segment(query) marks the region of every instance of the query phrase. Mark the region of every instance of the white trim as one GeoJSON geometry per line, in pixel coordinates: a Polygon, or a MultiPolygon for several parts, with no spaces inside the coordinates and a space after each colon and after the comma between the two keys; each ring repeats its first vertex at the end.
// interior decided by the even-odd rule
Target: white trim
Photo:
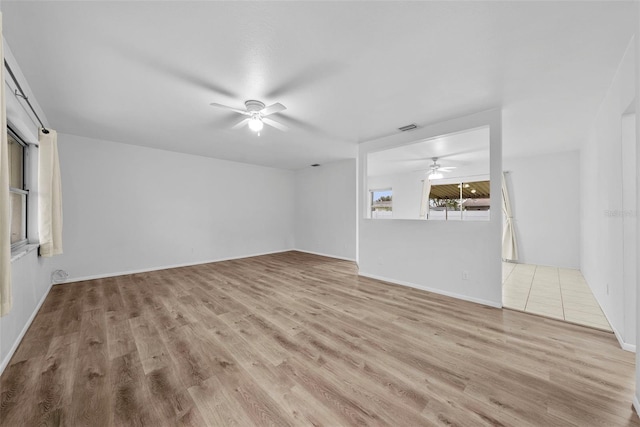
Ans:
{"type": "Polygon", "coordinates": [[[27,331],[31,325],[36,316],[49,293],[53,284],[49,284],[46,291],[37,305],[18,336],[16,340],[7,354],[0,364],[0,376],[2,374],[9,363],[27,331]]]}
{"type": "Polygon", "coordinates": [[[404,281],[397,280],[376,275],[359,272],[360,276],[371,278],[400,285],[418,289],[442,295],[462,300],[471,302],[496,308],[502,308],[502,302],[498,303],[482,299],[445,291],[404,281]]]}
{"type": "Polygon", "coordinates": [[[621,348],[626,351],[632,352],[636,353],[636,345],[630,344],[625,342],[622,336],[614,326],[608,317],[604,310],[601,309],[601,310],[605,317],[615,336],[618,341],[621,348]]]}
{"type": "Polygon", "coordinates": [[[192,266],[225,261],[241,259],[287,252],[297,250],[295,249],[286,249],[282,250],[245,255],[209,260],[186,263],[154,267],[118,272],[70,278],[63,282],[57,283],[55,285],[61,285],[67,283],[115,277],[125,275],[142,273],[168,269],[192,266]]]}
{"type": "Polygon", "coordinates": [[[621,348],[626,351],[632,352],[636,353],[636,345],[630,344],[625,342],[622,336],[618,331],[613,325],[609,318],[609,317],[603,308],[600,302],[593,291],[587,280],[587,284],[595,299],[597,303],[615,336],[621,348]]]}
{"type": "Polygon", "coordinates": [[[355,258],[350,258],[344,257],[328,254],[317,252],[300,249],[293,249],[291,250],[295,251],[316,255],[326,257],[343,260],[347,261],[356,262],[355,258]]]}
{"type": "Polygon", "coordinates": [[[636,412],[640,417],[640,403],[638,399],[638,395],[636,394],[634,394],[633,401],[633,405],[636,412]]]}
{"type": "Polygon", "coordinates": [[[28,243],[12,252],[11,257],[11,261],[12,263],[20,259],[28,254],[33,251],[39,248],[39,244],[36,244],[28,243]]]}

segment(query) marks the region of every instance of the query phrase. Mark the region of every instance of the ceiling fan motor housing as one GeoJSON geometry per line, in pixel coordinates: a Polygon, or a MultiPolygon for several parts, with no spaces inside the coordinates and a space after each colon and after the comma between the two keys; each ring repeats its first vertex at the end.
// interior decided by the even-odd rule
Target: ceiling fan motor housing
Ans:
{"type": "Polygon", "coordinates": [[[245,103],[246,108],[248,112],[258,112],[264,109],[265,108],[265,104],[263,102],[255,100],[247,100],[245,103]]]}

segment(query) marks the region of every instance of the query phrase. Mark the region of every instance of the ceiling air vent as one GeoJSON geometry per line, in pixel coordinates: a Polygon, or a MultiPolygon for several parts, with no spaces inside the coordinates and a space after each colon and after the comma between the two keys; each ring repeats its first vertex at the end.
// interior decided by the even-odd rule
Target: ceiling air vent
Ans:
{"type": "Polygon", "coordinates": [[[404,132],[405,131],[409,131],[417,128],[417,125],[415,124],[408,124],[410,125],[403,126],[397,129],[404,132]]]}
{"type": "Polygon", "coordinates": [[[318,167],[321,165],[316,163],[311,165],[313,167],[318,167]]]}

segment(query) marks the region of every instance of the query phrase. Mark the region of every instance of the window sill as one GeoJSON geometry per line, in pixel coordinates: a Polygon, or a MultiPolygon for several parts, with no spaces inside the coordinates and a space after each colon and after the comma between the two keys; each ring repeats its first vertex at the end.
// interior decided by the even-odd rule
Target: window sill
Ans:
{"type": "Polygon", "coordinates": [[[39,243],[34,243],[36,244],[26,244],[25,246],[21,247],[13,252],[12,251],[11,258],[11,262],[13,262],[25,256],[29,253],[39,248],[39,243]]]}

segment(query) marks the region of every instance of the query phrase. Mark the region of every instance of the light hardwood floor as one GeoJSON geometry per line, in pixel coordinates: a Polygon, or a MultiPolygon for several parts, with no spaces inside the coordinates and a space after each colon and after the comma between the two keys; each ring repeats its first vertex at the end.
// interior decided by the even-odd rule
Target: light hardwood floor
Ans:
{"type": "Polygon", "coordinates": [[[55,286],[0,380],[0,424],[4,426],[65,425],[69,426],[144,425],[160,426],[181,425],[274,425],[370,425],[415,426],[423,425],[596,426],[640,425],[631,405],[634,385],[634,355],[620,349],[612,334],[513,311],[496,309],[357,276],[354,263],[294,252],[55,286]]]}

